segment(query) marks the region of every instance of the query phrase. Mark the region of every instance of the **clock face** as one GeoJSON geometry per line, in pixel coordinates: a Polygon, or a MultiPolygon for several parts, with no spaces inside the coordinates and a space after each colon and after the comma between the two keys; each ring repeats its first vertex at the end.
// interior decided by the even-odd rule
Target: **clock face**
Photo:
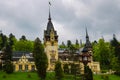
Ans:
{"type": "Polygon", "coordinates": [[[51,41],[54,41],[54,37],[51,37],[51,41]]]}

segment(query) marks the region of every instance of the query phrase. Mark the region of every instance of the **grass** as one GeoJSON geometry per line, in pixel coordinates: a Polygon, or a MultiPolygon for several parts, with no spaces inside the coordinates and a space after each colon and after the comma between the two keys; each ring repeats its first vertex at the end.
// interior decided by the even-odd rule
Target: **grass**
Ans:
{"type": "MultiPolygon", "coordinates": [[[[7,74],[3,72],[0,72],[0,80],[40,80],[36,72],[15,72],[12,74],[7,74]]],[[[104,77],[102,76],[108,76],[109,78],[109,80],[120,80],[120,77],[115,75],[94,75],[94,80],[106,80],[102,78],[104,77]]],[[[51,72],[48,72],[47,75],[46,80],[56,80],[55,77],[55,73],[51,72]]],[[[65,75],[64,79],[61,80],[75,80],[75,76],[73,75],[65,75]]],[[[77,76],[76,79],[77,80],[81,80],[81,78],[77,76]]]]}
{"type": "Polygon", "coordinates": [[[23,72],[25,73],[21,72],[16,72],[12,74],[7,74],[3,72],[0,72],[0,80],[39,80],[38,75],[36,73],[30,72],[23,72]]]}
{"type": "Polygon", "coordinates": [[[113,75],[109,75],[105,74],[107,75],[94,75],[94,80],[120,80],[120,76],[113,75]],[[106,79],[104,78],[109,77],[106,79]]]}

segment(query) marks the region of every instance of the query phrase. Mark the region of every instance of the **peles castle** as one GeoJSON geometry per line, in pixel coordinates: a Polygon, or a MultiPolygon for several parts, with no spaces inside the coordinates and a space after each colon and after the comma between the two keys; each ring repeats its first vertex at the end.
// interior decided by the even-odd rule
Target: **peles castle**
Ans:
{"type": "MultiPolygon", "coordinates": [[[[89,53],[91,55],[89,59],[91,61],[86,64],[90,67],[94,74],[95,73],[100,73],[100,63],[98,62],[94,62],[93,59],[92,54],[93,56],[92,46],[89,40],[89,38],[88,33],[86,28],[86,42],[84,47],[77,50],[73,53],[71,53],[69,49],[59,49],[58,44],[58,36],[57,32],[54,28],[51,18],[50,11],[49,12],[49,16],[47,25],[47,29],[45,30],[44,31],[44,42],[45,52],[47,56],[48,60],[48,69],[46,70],[51,71],[53,71],[55,67],[55,62],[58,60],[60,60],[62,63],[63,68],[65,64],[70,64],[74,63],[78,68],[81,73],[83,73],[84,69],[84,66],[82,62],[80,62],[81,58],[80,56],[85,53],[89,53]]],[[[35,64],[34,61],[32,54],[33,53],[21,52],[14,52],[13,55],[13,60],[14,70],[17,71],[32,71],[36,70],[35,64]]],[[[70,65],[69,67],[71,67],[70,65]]]]}

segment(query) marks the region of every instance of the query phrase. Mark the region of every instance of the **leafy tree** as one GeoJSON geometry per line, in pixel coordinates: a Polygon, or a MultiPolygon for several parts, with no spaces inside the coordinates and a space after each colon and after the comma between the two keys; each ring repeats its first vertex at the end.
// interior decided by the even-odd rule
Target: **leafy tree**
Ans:
{"type": "Polygon", "coordinates": [[[78,40],[76,38],[75,48],[77,49],[81,48],[80,47],[78,40]]]}
{"type": "Polygon", "coordinates": [[[116,71],[120,71],[119,66],[120,65],[117,57],[114,56],[111,61],[112,70],[116,71]]]}
{"type": "Polygon", "coordinates": [[[64,76],[64,74],[61,66],[61,62],[59,61],[57,61],[55,65],[55,75],[57,80],[61,80],[64,76]]]}
{"type": "Polygon", "coordinates": [[[32,52],[33,50],[33,42],[32,41],[20,40],[16,42],[14,46],[15,46],[15,51],[21,51],[32,52]]]}
{"type": "Polygon", "coordinates": [[[40,80],[45,80],[46,76],[46,72],[48,65],[48,60],[46,55],[44,51],[44,48],[39,38],[36,38],[35,42],[34,40],[34,45],[33,54],[35,63],[37,70],[38,76],[42,79],[40,80]]]}
{"type": "Polygon", "coordinates": [[[61,45],[59,45],[59,48],[67,48],[65,44],[64,43],[63,41],[61,45]]]}
{"type": "Polygon", "coordinates": [[[67,40],[67,47],[70,48],[70,47],[72,44],[73,43],[69,40],[67,40]]]}
{"type": "Polygon", "coordinates": [[[72,44],[69,48],[72,55],[73,54],[76,52],[76,47],[73,45],[72,44]]]}
{"type": "Polygon", "coordinates": [[[76,66],[73,62],[71,65],[71,74],[76,75],[77,69],[77,64],[76,66]]]}
{"type": "Polygon", "coordinates": [[[8,44],[7,44],[3,52],[5,52],[3,54],[3,58],[5,62],[3,68],[4,71],[9,74],[12,73],[13,73],[13,69],[12,58],[12,49],[10,45],[8,44]]]}
{"type": "Polygon", "coordinates": [[[13,34],[11,33],[9,36],[9,43],[11,47],[12,45],[12,50],[15,50],[15,44],[17,41],[17,40],[13,34]]]}
{"type": "Polygon", "coordinates": [[[25,35],[22,35],[20,39],[21,40],[27,40],[25,35]]]}
{"type": "Polygon", "coordinates": [[[100,39],[98,43],[99,44],[94,45],[93,48],[94,56],[93,56],[95,61],[100,61],[101,67],[103,69],[109,69],[110,67],[110,58],[111,58],[110,54],[112,54],[111,51],[110,46],[107,42],[106,44],[103,39],[100,39]]]}

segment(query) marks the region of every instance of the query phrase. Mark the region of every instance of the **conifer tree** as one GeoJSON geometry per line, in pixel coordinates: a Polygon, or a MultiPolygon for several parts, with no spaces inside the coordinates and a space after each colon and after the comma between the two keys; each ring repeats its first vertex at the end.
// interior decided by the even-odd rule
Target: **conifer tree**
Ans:
{"type": "Polygon", "coordinates": [[[68,68],[69,65],[68,64],[64,64],[63,70],[64,68],[64,73],[68,74],[69,72],[69,66],[68,68]]]}
{"type": "Polygon", "coordinates": [[[114,53],[115,56],[113,58],[111,63],[112,65],[113,70],[117,71],[116,72],[115,74],[119,75],[120,77],[120,71],[119,67],[120,63],[120,44],[116,38],[115,34],[113,34],[113,40],[111,40],[111,46],[114,47],[114,51],[115,55],[114,53]]]}
{"type": "Polygon", "coordinates": [[[67,46],[69,49],[72,44],[71,40],[67,40],[67,46]]]}
{"type": "Polygon", "coordinates": [[[86,66],[83,68],[85,69],[84,72],[85,77],[84,75],[85,79],[86,80],[93,80],[93,74],[90,68],[88,67],[90,66],[86,66]]]}
{"type": "Polygon", "coordinates": [[[37,70],[38,76],[42,79],[40,80],[45,80],[46,76],[46,72],[48,65],[48,60],[46,55],[44,51],[44,48],[39,38],[36,38],[35,42],[34,40],[34,45],[33,54],[35,63],[37,70]]]}
{"type": "Polygon", "coordinates": [[[55,68],[55,75],[57,80],[61,80],[64,76],[63,71],[61,64],[62,63],[58,60],[56,63],[55,68]]]}
{"type": "Polygon", "coordinates": [[[5,47],[7,43],[7,39],[6,34],[5,36],[2,32],[0,35],[0,50],[4,48],[2,47],[5,47]]]}
{"type": "Polygon", "coordinates": [[[13,73],[14,69],[13,70],[12,57],[12,49],[10,45],[8,44],[7,44],[3,51],[4,53],[3,54],[3,58],[5,62],[3,68],[4,71],[9,74],[12,73],[13,73]]]}
{"type": "Polygon", "coordinates": [[[120,62],[120,45],[117,39],[116,38],[115,33],[113,36],[113,40],[111,40],[111,47],[112,45],[115,49],[115,56],[118,57],[119,64],[120,62]]]}

